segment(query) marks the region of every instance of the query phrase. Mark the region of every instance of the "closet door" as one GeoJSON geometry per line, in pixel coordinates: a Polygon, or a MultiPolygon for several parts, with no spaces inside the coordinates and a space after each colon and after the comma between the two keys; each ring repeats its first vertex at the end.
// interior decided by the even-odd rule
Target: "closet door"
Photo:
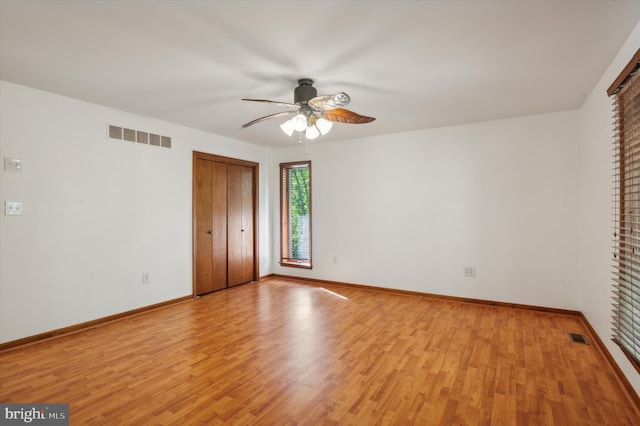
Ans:
{"type": "Polygon", "coordinates": [[[257,251],[254,226],[257,214],[256,209],[258,164],[204,153],[194,152],[193,173],[193,237],[194,245],[193,266],[194,294],[199,295],[232,286],[257,280],[258,268],[256,263],[257,251]]]}
{"type": "Polygon", "coordinates": [[[212,191],[213,195],[212,204],[212,242],[212,284],[213,290],[223,289],[227,287],[228,278],[227,259],[228,254],[227,237],[228,230],[227,211],[228,186],[227,165],[219,162],[211,161],[212,165],[212,191]]]}
{"type": "Polygon", "coordinates": [[[212,234],[209,232],[212,228],[212,216],[211,212],[212,204],[212,187],[211,162],[199,159],[194,162],[194,266],[194,280],[196,291],[198,295],[213,291],[212,284],[212,234]]]}
{"type": "Polygon", "coordinates": [[[228,224],[228,282],[230,286],[249,282],[254,279],[254,245],[253,212],[253,168],[236,165],[228,165],[227,173],[228,181],[228,208],[227,212],[228,224]]]}
{"type": "Polygon", "coordinates": [[[227,220],[226,216],[227,184],[227,177],[226,164],[218,162],[200,159],[196,159],[194,166],[194,269],[195,292],[199,295],[227,287],[227,220]]]}
{"type": "Polygon", "coordinates": [[[256,246],[254,225],[256,222],[256,213],[254,209],[255,196],[254,189],[256,168],[243,167],[242,184],[243,188],[242,195],[242,255],[242,282],[249,282],[256,279],[256,246]]]}

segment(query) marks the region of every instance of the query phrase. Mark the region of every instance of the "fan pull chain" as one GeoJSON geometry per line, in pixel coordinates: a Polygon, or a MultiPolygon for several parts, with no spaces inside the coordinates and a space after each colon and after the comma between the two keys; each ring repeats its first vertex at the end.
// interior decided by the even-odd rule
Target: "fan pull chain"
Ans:
{"type": "MultiPolygon", "coordinates": [[[[305,152],[304,155],[306,156],[308,155],[307,148],[307,139],[305,136],[304,141],[304,148],[305,152]]],[[[298,134],[299,138],[298,142],[299,144],[303,144],[303,141],[302,132],[299,132],[298,134]]]]}

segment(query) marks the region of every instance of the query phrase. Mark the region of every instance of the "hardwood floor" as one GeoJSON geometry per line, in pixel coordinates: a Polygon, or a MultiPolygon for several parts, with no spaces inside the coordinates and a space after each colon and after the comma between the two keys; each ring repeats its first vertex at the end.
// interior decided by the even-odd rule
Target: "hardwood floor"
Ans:
{"type": "Polygon", "coordinates": [[[4,403],[70,403],[70,424],[263,425],[412,425],[640,425],[640,416],[597,347],[570,342],[567,332],[589,334],[580,317],[406,296],[348,287],[310,285],[282,279],[269,279],[259,283],[240,286],[79,332],[0,353],[0,401],[4,403]]]}

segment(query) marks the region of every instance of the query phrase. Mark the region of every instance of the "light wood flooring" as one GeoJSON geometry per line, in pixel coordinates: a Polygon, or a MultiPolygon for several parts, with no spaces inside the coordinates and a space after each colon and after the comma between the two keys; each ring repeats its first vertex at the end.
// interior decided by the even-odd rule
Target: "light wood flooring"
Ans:
{"type": "Polygon", "coordinates": [[[569,331],[589,335],[580,318],[575,316],[439,300],[346,287],[312,285],[285,279],[270,279],[232,288],[90,329],[0,353],[0,403],[69,403],[71,425],[228,425],[640,425],[639,415],[597,346],[572,343],[568,337],[569,331]]]}

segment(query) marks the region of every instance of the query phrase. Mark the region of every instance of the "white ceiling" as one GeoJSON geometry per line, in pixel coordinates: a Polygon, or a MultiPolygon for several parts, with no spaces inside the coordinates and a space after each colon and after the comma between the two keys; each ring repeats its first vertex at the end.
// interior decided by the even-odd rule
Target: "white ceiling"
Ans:
{"type": "Polygon", "coordinates": [[[239,101],[244,97],[291,102],[298,78],[312,77],[320,95],[346,91],[353,100],[347,109],[378,118],[374,123],[357,125],[336,124],[330,134],[316,141],[330,141],[579,108],[640,19],[640,1],[593,0],[411,1],[141,1],[72,1],[0,0],[0,79],[176,123],[260,145],[278,147],[296,144],[278,128],[285,119],[270,120],[240,131],[241,125],[255,118],[283,110],[277,106],[239,101]]]}

